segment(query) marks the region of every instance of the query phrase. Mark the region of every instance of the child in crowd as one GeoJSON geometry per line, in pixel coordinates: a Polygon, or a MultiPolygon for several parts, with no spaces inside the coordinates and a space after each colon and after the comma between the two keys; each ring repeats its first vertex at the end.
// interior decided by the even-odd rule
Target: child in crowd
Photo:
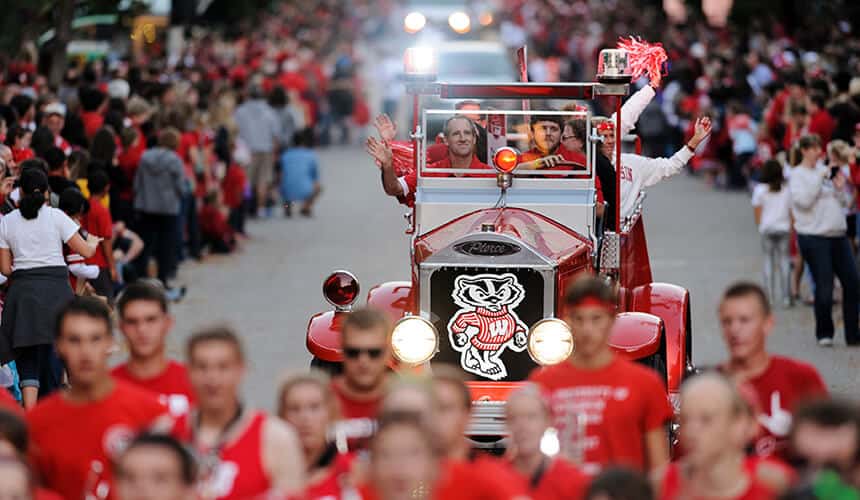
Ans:
{"type": "Polygon", "coordinates": [[[90,210],[82,219],[82,226],[90,233],[97,237],[102,238],[96,253],[87,263],[98,266],[100,271],[98,277],[90,281],[97,294],[108,298],[109,302],[113,297],[113,283],[117,281],[115,267],[113,259],[113,223],[110,212],[102,203],[102,199],[107,195],[110,186],[108,176],[102,169],[89,171],[88,184],[90,195],[90,210]]]}
{"type": "Polygon", "coordinates": [[[229,161],[225,176],[222,181],[222,190],[224,203],[229,210],[228,222],[233,231],[238,235],[244,236],[245,203],[244,203],[247,184],[247,179],[244,168],[235,161],[229,161]]]}
{"type": "Polygon", "coordinates": [[[232,252],[235,248],[236,242],[233,229],[228,223],[223,211],[218,191],[212,191],[205,197],[203,206],[199,214],[202,237],[204,246],[208,246],[211,253],[224,254],[232,252]]]}
{"type": "Polygon", "coordinates": [[[312,149],[314,145],[314,133],[312,129],[306,128],[296,133],[294,141],[295,146],[284,153],[280,159],[282,171],[281,184],[281,195],[285,205],[285,213],[287,217],[291,216],[293,202],[302,202],[300,214],[310,218],[313,205],[321,190],[318,169],[319,162],[316,152],[312,149]]]}
{"type": "Polygon", "coordinates": [[[783,177],[782,166],[777,160],[768,160],[762,165],[760,178],[761,182],[753,190],[752,201],[756,223],[760,231],[764,258],[763,274],[765,287],[769,294],[772,302],[777,303],[777,294],[776,285],[778,281],[782,300],[786,305],[790,305],[790,274],[789,247],[791,224],[791,199],[783,177]]]}
{"type": "MultiPolygon", "coordinates": [[[[94,280],[99,276],[100,270],[97,265],[87,264],[82,256],[71,251],[68,245],[64,245],[63,251],[70,273],[70,284],[77,295],[81,295],[87,290],[88,280],[94,280]]],[[[65,189],[59,198],[59,209],[80,225],[90,209],[90,203],[76,187],[70,187],[65,189]]],[[[82,238],[86,239],[88,234],[85,228],[81,227],[78,232],[82,238]]]]}

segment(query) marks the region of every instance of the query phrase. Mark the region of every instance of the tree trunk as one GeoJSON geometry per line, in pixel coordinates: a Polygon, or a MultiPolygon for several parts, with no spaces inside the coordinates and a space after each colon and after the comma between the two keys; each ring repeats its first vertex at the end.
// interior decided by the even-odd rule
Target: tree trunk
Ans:
{"type": "Polygon", "coordinates": [[[56,5],[55,18],[55,36],[52,42],[50,71],[48,77],[50,86],[56,86],[60,84],[64,75],[67,60],[66,55],[67,45],[71,37],[71,25],[74,12],[74,0],[59,0],[56,5]]]}

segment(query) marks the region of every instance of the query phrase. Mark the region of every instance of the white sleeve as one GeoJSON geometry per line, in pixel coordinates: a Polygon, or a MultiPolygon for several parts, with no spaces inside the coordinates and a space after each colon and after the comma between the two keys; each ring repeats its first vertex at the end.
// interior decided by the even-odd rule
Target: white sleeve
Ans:
{"type": "Polygon", "coordinates": [[[808,168],[801,166],[797,166],[789,179],[789,187],[791,195],[792,204],[802,209],[809,209],[814,204],[820,193],[824,182],[824,176],[816,175],[817,171],[810,176],[804,171],[797,170],[800,168],[808,168]]]}
{"type": "Polygon", "coordinates": [[[78,224],[62,211],[58,209],[51,209],[55,219],[57,227],[63,243],[67,243],[72,238],[79,228],[78,224]]]}
{"type": "MultiPolygon", "coordinates": [[[[656,92],[652,86],[648,84],[634,94],[622,105],[621,112],[621,137],[625,136],[634,128],[641,114],[655,96],[656,92]]],[[[616,120],[616,114],[613,114],[609,120],[614,124],[616,120]]]]}
{"type": "Polygon", "coordinates": [[[758,207],[762,206],[763,202],[764,189],[763,188],[767,189],[767,184],[759,183],[754,187],[751,200],[752,207],[758,207]]]}
{"type": "Polygon", "coordinates": [[[397,178],[399,184],[400,184],[403,194],[403,196],[407,196],[410,192],[409,187],[406,181],[404,176],[402,176],[397,178]]]}
{"type": "Polygon", "coordinates": [[[692,157],[695,154],[685,146],[679,150],[670,158],[649,158],[639,155],[628,154],[623,161],[625,165],[630,166],[633,170],[633,176],[639,176],[642,180],[642,188],[652,186],[664,179],[678,174],[692,157]]]}
{"type": "Polygon", "coordinates": [[[97,278],[99,274],[100,270],[98,266],[94,265],[87,265],[82,263],[68,264],[68,268],[71,273],[78,278],[91,280],[97,278]]]}
{"type": "Polygon", "coordinates": [[[10,245],[7,238],[7,230],[8,232],[6,220],[4,216],[0,221],[0,248],[9,249],[10,245]]]}

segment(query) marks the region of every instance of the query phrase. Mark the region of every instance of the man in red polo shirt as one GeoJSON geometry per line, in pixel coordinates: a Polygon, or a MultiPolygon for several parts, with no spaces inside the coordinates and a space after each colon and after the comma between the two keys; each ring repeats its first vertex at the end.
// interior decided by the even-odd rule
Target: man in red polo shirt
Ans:
{"type": "MultiPolygon", "coordinates": [[[[426,169],[445,168],[487,170],[486,174],[475,175],[495,177],[494,171],[487,164],[480,162],[475,153],[476,141],[477,137],[474,124],[467,118],[460,115],[455,115],[447,120],[444,127],[444,132],[448,150],[448,157],[428,165],[426,169]]],[[[414,196],[417,186],[417,172],[413,170],[404,176],[398,177],[393,167],[393,157],[391,146],[370,136],[367,142],[367,151],[376,161],[380,168],[383,188],[388,195],[397,197],[401,203],[411,206],[414,202],[414,196]]],[[[426,171],[424,175],[431,176],[430,172],[426,171]]],[[[437,174],[444,177],[449,174],[437,174]]]]}
{"type": "Polygon", "coordinates": [[[342,420],[336,424],[337,432],[345,438],[350,439],[350,447],[363,447],[367,438],[372,435],[377,414],[388,387],[388,366],[391,356],[389,345],[391,326],[384,313],[371,309],[360,309],[348,314],[341,327],[341,339],[343,355],[343,373],[332,380],[332,388],[339,402],[342,420]]]}
{"type": "Polygon", "coordinates": [[[69,380],[69,388],[44,399],[26,416],[32,444],[31,450],[32,462],[44,485],[68,500],[84,498],[110,498],[112,477],[111,464],[113,459],[137,433],[165,413],[166,409],[151,393],[110,377],[108,361],[114,345],[110,312],[102,300],[89,297],[76,297],[58,313],[56,336],[56,348],[66,367],[69,380]]]}
{"type": "Polygon", "coordinates": [[[174,318],[169,314],[167,298],[160,286],[141,281],[127,285],[118,299],[117,304],[121,330],[126,340],[129,351],[129,360],[113,368],[112,375],[116,378],[125,381],[152,392],[169,408],[171,414],[175,416],[187,413],[194,401],[193,393],[186,368],[183,364],[166,356],[166,339],[174,324],[174,318]]]}
{"type": "Polygon", "coordinates": [[[668,441],[665,426],[673,415],[665,387],[654,371],[616,355],[608,343],[615,317],[617,298],[612,288],[600,278],[584,274],[565,293],[565,320],[571,329],[576,343],[576,351],[570,359],[556,365],[536,370],[529,378],[548,393],[563,456],[582,464],[583,472],[593,474],[609,464],[627,466],[642,471],[653,470],[666,464],[669,459],[668,441]]]}
{"type": "Polygon", "coordinates": [[[757,420],[760,426],[760,432],[754,444],[756,454],[762,456],[785,455],[793,411],[805,400],[827,395],[827,389],[818,371],[811,365],[802,361],[768,353],[766,347],[766,340],[774,328],[774,320],[767,296],[759,285],[748,282],[739,282],[729,287],[723,295],[719,310],[719,314],[723,335],[730,358],[719,366],[721,371],[738,382],[750,386],[757,395],[757,420]]]}

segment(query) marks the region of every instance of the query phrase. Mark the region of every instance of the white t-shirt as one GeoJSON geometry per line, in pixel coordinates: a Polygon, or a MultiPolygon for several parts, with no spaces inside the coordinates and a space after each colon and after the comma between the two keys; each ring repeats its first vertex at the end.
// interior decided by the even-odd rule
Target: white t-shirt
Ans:
{"type": "Polygon", "coordinates": [[[52,266],[65,266],[66,262],[63,256],[63,244],[73,237],[80,227],[61,210],[45,205],[40,208],[37,218],[29,220],[25,219],[17,209],[0,219],[0,248],[10,249],[13,259],[12,271],[52,266]]]}
{"type": "Polygon", "coordinates": [[[755,186],[752,196],[752,207],[761,207],[761,215],[759,227],[759,233],[766,234],[782,232],[786,233],[790,231],[791,225],[791,196],[787,185],[784,185],[779,192],[772,192],[768,184],[764,183],[760,183],[755,186]]]}

